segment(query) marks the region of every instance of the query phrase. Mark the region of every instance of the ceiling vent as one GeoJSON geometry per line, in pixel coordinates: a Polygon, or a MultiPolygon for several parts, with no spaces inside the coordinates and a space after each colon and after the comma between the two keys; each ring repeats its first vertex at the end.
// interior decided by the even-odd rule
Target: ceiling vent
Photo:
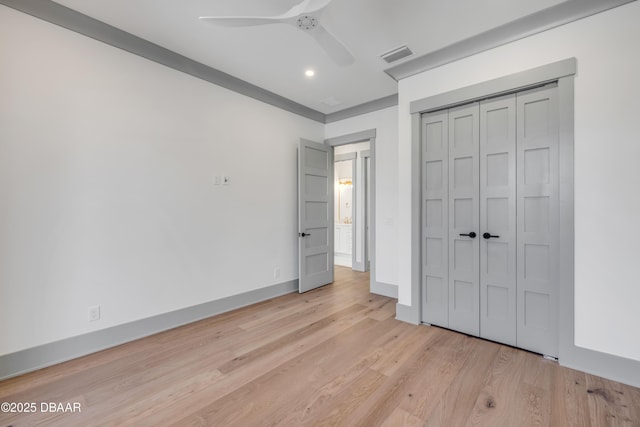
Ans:
{"type": "Polygon", "coordinates": [[[387,63],[391,63],[408,56],[412,55],[413,52],[405,45],[394,49],[388,52],[384,53],[380,55],[382,59],[386,61],[387,63]]]}

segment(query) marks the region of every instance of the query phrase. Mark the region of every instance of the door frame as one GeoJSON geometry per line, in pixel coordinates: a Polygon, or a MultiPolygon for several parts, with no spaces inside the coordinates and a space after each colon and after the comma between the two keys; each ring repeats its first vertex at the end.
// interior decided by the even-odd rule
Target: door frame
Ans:
{"type": "MultiPolygon", "coordinates": [[[[370,291],[375,291],[377,282],[376,280],[375,239],[376,232],[375,211],[376,211],[375,204],[375,151],[376,129],[370,129],[362,131],[325,139],[325,143],[333,148],[339,146],[369,141],[370,145],[369,151],[370,163],[370,191],[370,198],[369,202],[371,207],[369,220],[370,228],[370,246],[372,255],[369,268],[370,276],[370,291]]],[[[355,249],[352,254],[355,260],[355,249]]],[[[366,263],[366,259],[363,261],[366,263]]]]}
{"type": "Polygon", "coordinates": [[[367,161],[371,161],[371,155],[370,150],[361,151],[363,175],[363,183],[362,187],[363,193],[363,204],[362,208],[364,213],[363,218],[364,218],[363,231],[363,267],[364,272],[370,271],[370,256],[369,243],[370,239],[369,235],[371,227],[370,216],[371,206],[370,199],[371,195],[370,182],[371,181],[370,166],[367,165],[367,161]]]}
{"type": "Polygon", "coordinates": [[[423,114],[453,107],[493,97],[521,91],[554,82],[558,83],[559,121],[559,169],[560,174],[559,187],[560,202],[559,269],[559,301],[558,305],[559,361],[586,358],[575,345],[574,292],[574,140],[574,77],[576,73],[576,58],[570,58],[528,70],[414,101],[410,103],[410,113],[412,117],[412,143],[411,227],[412,231],[411,250],[411,306],[397,304],[396,318],[415,324],[421,323],[422,316],[421,261],[421,207],[420,196],[422,183],[420,179],[421,161],[421,118],[423,114]]]}

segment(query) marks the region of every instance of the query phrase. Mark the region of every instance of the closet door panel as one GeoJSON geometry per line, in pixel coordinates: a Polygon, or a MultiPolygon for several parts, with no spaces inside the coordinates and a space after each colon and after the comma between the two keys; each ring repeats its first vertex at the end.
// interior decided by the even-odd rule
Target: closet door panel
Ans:
{"type": "Polygon", "coordinates": [[[480,268],[480,337],[512,345],[516,345],[516,95],[512,95],[483,101],[480,105],[480,268]],[[492,237],[484,238],[483,233],[489,233],[492,237]]]}
{"type": "Polygon", "coordinates": [[[449,110],[449,132],[448,136],[449,148],[449,254],[449,327],[458,331],[473,335],[479,335],[479,209],[479,110],[478,103],[474,103],[449,110]],[[475,233],[475,237],[469,236],[470,233],[475,233]]]}
{"type": "Polygon", "coordinates": [[[517,223],[518,240],[517,247],[517,346],[526,349],[554,357],[558,356],[558,321],[557,317],[559,289],[558,276],[558,243],[559,213],[558,184],[559,175],[558,154],[558,109],[555,86],[549,86],[517,94],[517,158],[518,162],[517,181],[518,188],[517,203],[518,214],[517,223]]]}
{"type": "Polygon", "coordinates": [[[422,267],[421,285],[422,289],[422,321],[426,323],[448,327],[448,311],[449,303],[448,280],[448,128],[448,115],[447,111],[422,115],[422,130],[421,152],[422,164],[421,168],[422,186],[421,200],[422,204],[422,233],[421,237],[422,267]]]}

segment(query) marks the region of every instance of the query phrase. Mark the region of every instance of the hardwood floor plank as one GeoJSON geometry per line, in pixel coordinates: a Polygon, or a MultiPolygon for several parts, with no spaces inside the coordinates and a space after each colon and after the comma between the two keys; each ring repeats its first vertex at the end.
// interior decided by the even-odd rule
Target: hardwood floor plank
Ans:
{"type": "Polygon", "coordinates": [[[223,373],[229,373],[235,369],[239,369],[248,364],[284,347],[289,344],[305,338],[327,327],[346,316],[360,312],[366,309],[365,305],[355,304],[329,316],[293,331],[275,340],[271,340],[266,344],[264,344],[257,348],[234,358],[219,367],[219,370],[223,373]]]}
{"type": "Polygon", "coordinates": [[[204,420],[211,425],[216,422],[222,425],[261,425],[265,408],[276,408],[281,405],[291,405],[291,397],[296,400],[308,398],[315,389],[325,383],[329,375],[341,375],[361,355],[359,346],[371,341],[386,329],[394,326],[394,320],[380,322],[365,318],[357,325],[327,341],[321,346],[328,351],[319,352],[312,349],[297,357],[269,371],[264,375],[247,384],[234,392],[227,395],[193,415],[177,421],[176,425],[197,425],[198,420],[204,420]],[[273,390],[270,394],[264,392],[265,388],[273,390]],[[293,378],[298,378],[294,383],[293,378]]]}
{"type": "Polygon", "coordinates": [[[439,401],[455,377],[457,377],[474,349],[477,339],[453,332],[446,331],[454,336],[455,340],[450,341],[450,346],[434,349],[434,358],[439,363],[430,364],[429,369],[432,373],[426,372],[420,375],[420,380],[415,383],[413,396],[406,396],[399,406],[420,419],[428,419],[439,401]]]}
{"type": "Polygon", "coordinates": [[[409,328],[403,327],[390,340],[382,345],[387,349],[377,362],[372,365],[371,369],[376,370],[387,376],[393,375],[398,369],[402,367],[407,360],[423,345],[425,339],[434,332],[429,328],[409,328]]]}
{"type": "Polygon", "coordinates": [[[561,368],[559,369],[554,369],[554,377],[551,390],[551,424],[572,427],[591,427],[590,418],[583,415],[589,414],[587,387],[586,386],[586,374],[582,372],[567,368],[561,368]]]}
{"type": "Polygon", "coordinates": [[[416,427],[425,426],[425,421],[415,417],[400,408],[396,408],[392,413],[383,423],[380,427],[416,427]]]}
{"type": "Polygon", "coordinates": [[[426,421],[425,426],[434,427],[447,425],[452,427],[465,426],[474,407],[478,397],[487,380],[487,375],[498,353],[500,347],[494,343],[477,339],[470,342],[471,346],[469,356],[458,373],[448,386],[426,421]]]}
{"type": "Polygon", "coordinates": [[[469,419],[470,425],[517,425],[520,420],[521,413],[509,409],[515,405],[524,406],[517,402],[517,390],[526,369],[525,361],[527,353],[510,347],[501,346],[493,365],[490,369],[485,386],[481,391],[469,419]]]}
{"type": "Polygon", "coordinates": [[[45,426],[189,426],[388,426],[559,426],[563,427],[640,426],[640,389],[568,369],[534,354],[436,327],[416,326],[394,320],[396,300],[369,293],[369,275],[337,267],[334,284],[302,294],[288,294],[25,375],[0,382],[0,402],[78,402],[82,407],[81,413],[0,413],[0,427],[45,426]]]}
{"type": "Polygon", "coordinates": [[[436,392],[430,388],[422,389],[421,384],[425,378],[433,378],[440,367],[447,362],[437,357],[438,352],[460,337],[453,333],[445,334],[432,333],[406,362],[390,377],[388,381],[371,396],[366,405],[356,410],[351,416],[347,425],[362,426],[373,426],[381,424],[386,418],[396,408],[407,398],[411,399],[419,395],[415,393],[436,392]]]}
{"type": "Polygon", "coordinates": [[[638,418],[638,405],[640,402],[640,394],[638,390],[625,390],[616,383],[597,376],[587,374],[587,392],[590,411],[590,420],[592,425],[597,426],[603,425],[618,426],[636,426],[640,425],[640,418],[638,418]]]}

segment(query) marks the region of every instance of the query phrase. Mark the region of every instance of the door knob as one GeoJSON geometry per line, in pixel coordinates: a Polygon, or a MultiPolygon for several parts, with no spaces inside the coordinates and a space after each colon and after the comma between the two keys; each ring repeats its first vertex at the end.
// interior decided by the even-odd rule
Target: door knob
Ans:
{"type": "Polygon", "coordinates": [[[483,238],[486,239],[494,238],[498,238],[501,236],[497,235],[491,235],[490,233],[486,232],[484,233],[483,234],[483,238]]]}
{"type": "Polygon", "coordinates": [[[461,232],[460,236],[467,236],[473,239],[474,238],[476,237],[476,233],[472,231],[472,232],[464,234],[462,233],[461,232]]]}
{"type": "Polygon", "coordinates": [[[303,232],[298,234],[300,235],[298,236],[303,237],[309,236],[312,234],[303,232]]]}

